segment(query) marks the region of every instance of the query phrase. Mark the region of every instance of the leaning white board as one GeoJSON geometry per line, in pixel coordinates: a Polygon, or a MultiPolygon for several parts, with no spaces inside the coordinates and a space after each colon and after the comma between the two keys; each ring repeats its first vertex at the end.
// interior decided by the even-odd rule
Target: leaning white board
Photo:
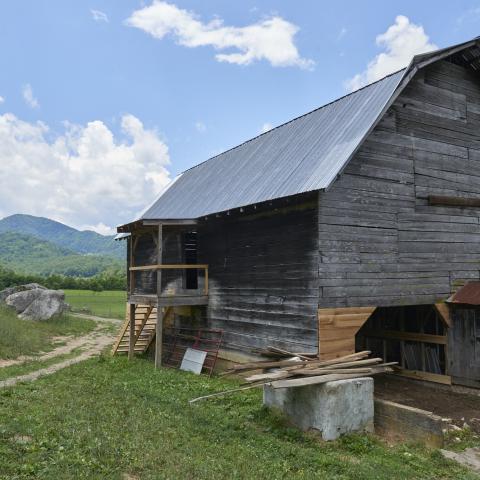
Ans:
{"type": "Polygon", "coordinates": [[[203,366],[205,360],[207,355],[207,352],[189,348],[186,349],[180,368],[182,370],[189,371],[197,374],[201,373],[203,366]]]}

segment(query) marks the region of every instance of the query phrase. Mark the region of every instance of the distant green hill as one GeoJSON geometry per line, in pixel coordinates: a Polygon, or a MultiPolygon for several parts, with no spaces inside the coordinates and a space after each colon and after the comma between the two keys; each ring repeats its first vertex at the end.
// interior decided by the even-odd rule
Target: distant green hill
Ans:
{"type": "Polygon", "coordinates": [[[57,246],[79,254],[96,254],[112,256],[123,260],[125,257],[125,242],[118,242],[114,241],[114,236],[104,236],[92,231],[80,231],[56,221],[51,220],[47,218],[21,214],[15,214],[0,220],[0,233],[5,232],[15,232],[35,237],[38,239],[45,240],[57,246]]]}
{"type": "Polygon", "coordinates": [[[94,254],[81,254],[72,250],[38,238],[34,236],[16,232],[7,231],[0,234],[0,264],[18,272],[45,276],[53,274],[59,274],[78,277],[90,277],[103,272],[111,272],[125,269],[125,262],[117,257],[94,254]]]}

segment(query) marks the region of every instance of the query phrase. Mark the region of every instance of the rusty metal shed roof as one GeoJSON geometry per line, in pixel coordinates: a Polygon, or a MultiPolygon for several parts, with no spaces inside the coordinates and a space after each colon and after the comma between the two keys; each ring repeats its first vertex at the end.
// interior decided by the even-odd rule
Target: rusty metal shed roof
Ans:
{"type": "Polygon", "coordinates": [[[471,281],[466,284],[462,287],[446,301],[449,303],[458,304],[476,305],[480,305],[480,281],[471,281]]]}
{"type": "Polygon", "coordinates": [[[326,189],[332,184],[398,93],[408,82],[419,68],[448,55],[456,55],[454,61],[466,62],[475,69],[480,53],[476,39],[442,50],[416,56],[408,67],[326,105],[271,130],[202,163],[186,171],[174,180],[162,195],[144,213],[140,218],[149,220],[195,218],[288,196],[326,189]]]}

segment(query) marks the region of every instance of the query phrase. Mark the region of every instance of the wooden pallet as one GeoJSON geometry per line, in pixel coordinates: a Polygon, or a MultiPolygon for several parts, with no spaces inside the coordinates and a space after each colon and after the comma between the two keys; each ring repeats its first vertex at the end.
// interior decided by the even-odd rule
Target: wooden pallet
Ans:
{"type": "MultiPolygon", "coordinates": [[[[135,338],[134,353],[145,353],[155,337],[157,317],[157,308],[153,306],[138,304],[135,309],[135,338]]],[[[120,330],[112,350],[112,354],[121,353],[128,353],[129,348],[130,322],[129,314],[127,308],[127,317],[120,330]]],[[[163,312],[164,316],[167,312],[163,312]]]]}

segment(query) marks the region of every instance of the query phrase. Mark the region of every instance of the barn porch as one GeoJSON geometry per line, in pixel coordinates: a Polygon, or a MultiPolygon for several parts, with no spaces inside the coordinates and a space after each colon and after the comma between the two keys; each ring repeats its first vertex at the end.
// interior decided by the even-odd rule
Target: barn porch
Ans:
{"type": "Polygon", "coordinates": [[[137,353],[145,353],[151,345],[155,342],[155,363],[157,367],[162,364],[164,341],[164,331],[171,327],[176,312],[191,315],[190,307],[207,305],[209,288],[208,283],[208,264],[197,264],[197,236],[195,220],[168,220],[164,221],[140,221],[122,227],[122,233],[128,233],[128,255],[127,308],[126,317],[113,348],[113,353],[127,352],[130,359],[137,353]]]}

